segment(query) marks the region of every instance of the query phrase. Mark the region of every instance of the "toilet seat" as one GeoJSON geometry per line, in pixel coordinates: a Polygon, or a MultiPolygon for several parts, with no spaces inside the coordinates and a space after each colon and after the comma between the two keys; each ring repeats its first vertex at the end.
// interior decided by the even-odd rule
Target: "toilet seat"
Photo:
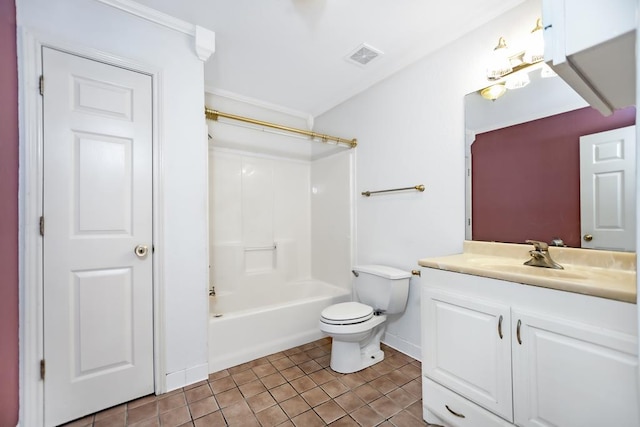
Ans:
{"type": "Polygon", "coordinates": [[[346,302],[333,305],[326,308],[321,312],[321,322],[332,325],[349,325],[361,323],[370,320],[373,316],[373,308],[367,305],[357,302],[346,302]]]}

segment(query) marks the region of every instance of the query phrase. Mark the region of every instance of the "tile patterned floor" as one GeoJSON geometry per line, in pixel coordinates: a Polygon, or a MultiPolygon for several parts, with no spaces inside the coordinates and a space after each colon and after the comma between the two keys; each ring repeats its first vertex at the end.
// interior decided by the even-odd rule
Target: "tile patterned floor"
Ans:
{"type": "Polygon", "coordinates": [[[159,396],[150,395],[66,424],[65,427],[105,427],[120,426],[153,427],[158,426],[177,427],[260,426],[264,427],[279,426],[311,427],[318,426],[385,426],[408,427],[429,425],[422,420],[421,395],[421,366],[419,362],[387,346],[382,345],[386,360],[359,372],[345,375],[333,372],[329,367],[331,344],[330,337],[211,374],[208,380],[159,396]]]}

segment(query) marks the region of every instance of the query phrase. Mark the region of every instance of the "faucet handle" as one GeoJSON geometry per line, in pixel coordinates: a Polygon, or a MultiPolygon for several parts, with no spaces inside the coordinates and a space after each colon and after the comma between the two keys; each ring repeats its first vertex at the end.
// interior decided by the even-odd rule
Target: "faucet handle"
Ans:
{"type": "Polygon", "coordinates": [[[533,240],[526,240],[526,244],[527,243],[534,245],[535,249],[535,250],[542,251],[547,251],[548,249],[548,244],[545,242],[533,240]]]}

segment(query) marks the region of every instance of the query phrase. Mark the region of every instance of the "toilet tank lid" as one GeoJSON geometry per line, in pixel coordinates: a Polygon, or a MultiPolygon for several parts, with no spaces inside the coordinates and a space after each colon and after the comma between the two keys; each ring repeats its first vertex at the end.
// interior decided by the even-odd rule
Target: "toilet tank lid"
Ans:
{"type": "Polygon", "coordinates": [[[362,265],[353,267],[354,272],[366,273],[382,277],[393,280],[409,278],[411,277],[411,273],[403,270],[398,269],[393,267],[381,265],[362,265]]]}

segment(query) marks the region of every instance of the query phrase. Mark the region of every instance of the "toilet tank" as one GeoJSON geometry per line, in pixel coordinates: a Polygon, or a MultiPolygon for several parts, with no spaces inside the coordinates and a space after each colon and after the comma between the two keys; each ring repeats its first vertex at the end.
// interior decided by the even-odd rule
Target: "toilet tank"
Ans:
{"type": "Polygon", "coordinates": [[[388,314],[402,313],[405,309],[407,303],[411,273],[406,271],[383,265],[363,265],[354,267],[353,271],[356,276],[354,280],[354,291],[357,301],[361,302],[370,306],[375,310],[382,310],[388,314]]]}

